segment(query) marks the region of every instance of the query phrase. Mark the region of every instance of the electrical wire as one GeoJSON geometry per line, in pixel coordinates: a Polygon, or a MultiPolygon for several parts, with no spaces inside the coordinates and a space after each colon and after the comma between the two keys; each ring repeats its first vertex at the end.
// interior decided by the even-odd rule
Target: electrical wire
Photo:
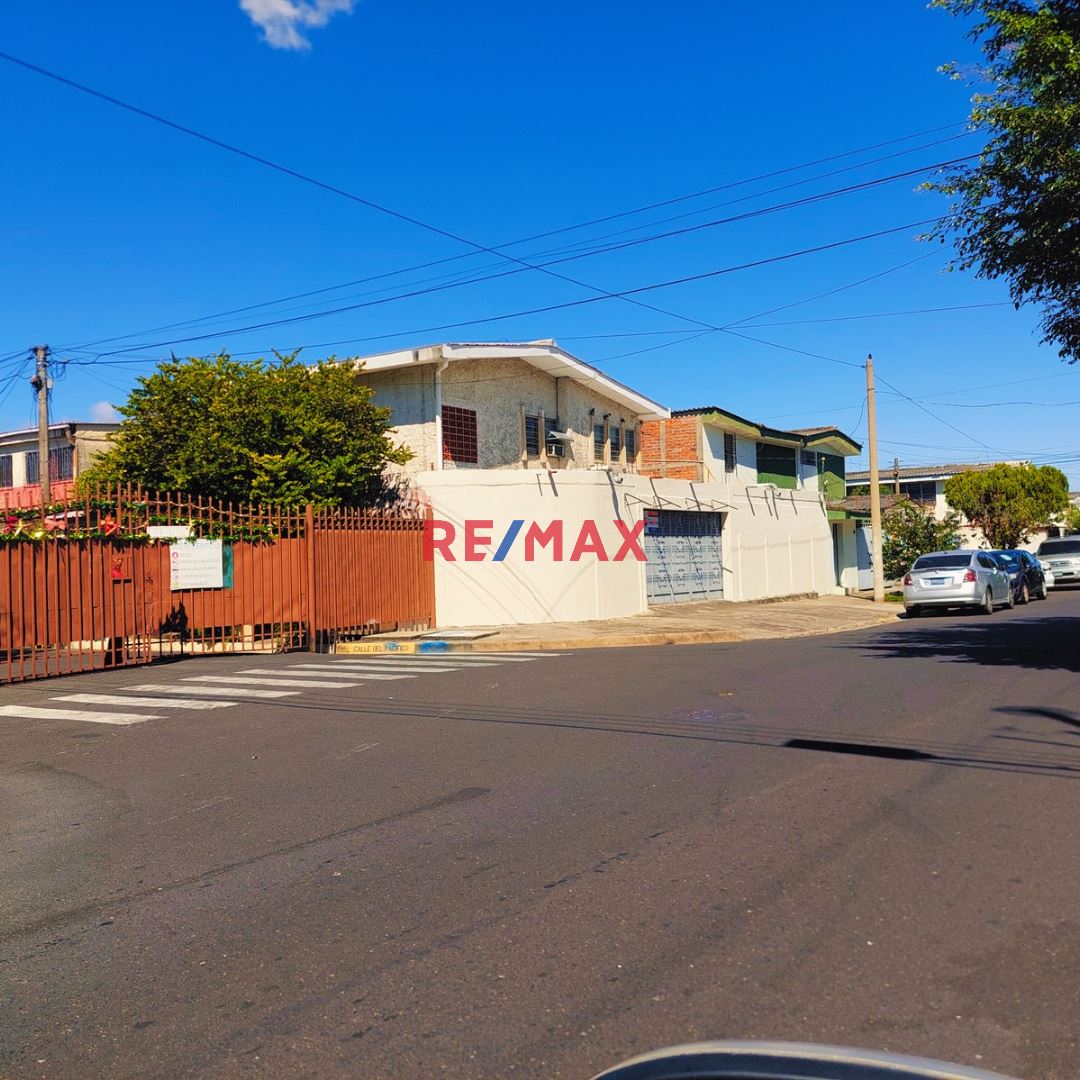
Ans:
{"type": "MultiPolygon", "coordinates": [[[[934,219],[928,219],[785,253],[700,273],[636,287],[606,296],[596,296],[529,309],[439,325],[304,346],[308,348],[322,348],[345,344],[352,344],[474,326],[590,305],[606,299],[630,297],[662,289],[704,280],[839,248],[931,224],[934,219]]],[[[234,329],[224,333],[235,334],[311,320],[314,315],[267,322],[234,329]]],[[[131,348],[161,348],[225,335],[209,333],[136,346],[131,348]]],[[[95,360],[82,362],[115,362],[105,358],[123,357],[129,350],[121,349],[98,354],[95,360]]],[[[356,305],[350,305],[333,313],[356,309],[356,305]]],[[[705,324],[704,329],[717,330],[721,328],[705,324]]]]}

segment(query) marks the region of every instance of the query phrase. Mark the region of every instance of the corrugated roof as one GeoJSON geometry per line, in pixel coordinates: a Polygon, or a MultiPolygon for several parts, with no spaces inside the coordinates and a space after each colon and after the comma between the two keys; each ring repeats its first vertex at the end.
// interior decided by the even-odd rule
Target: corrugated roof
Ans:
{"type": "MultiPolygon", "coordinates": [[[[879,480],[886,483],[898,474],[900,479],[931,478],[935,479],[946,478],[968,471],[986,471],[999,464],[1019,465],[1028,463],[1023,461],[1010,461],[1006,462],[980,463],[959,463],[902,467],[897,471],[885,466],[879,469],[879,480]]],[[[869,470],[847,473],[847,483],[860,483],[869,481],[869,470]]]]}

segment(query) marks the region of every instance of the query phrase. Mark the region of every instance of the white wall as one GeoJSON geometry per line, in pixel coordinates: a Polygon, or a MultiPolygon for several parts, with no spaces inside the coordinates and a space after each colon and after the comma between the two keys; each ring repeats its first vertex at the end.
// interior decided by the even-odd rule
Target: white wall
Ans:
{"type": "Polygon", "coordinates": [[[735,489],[731,486],[624,474],[619,479],[604,471],[487,470],[422,472],[417,481],[435,516],[453,523],[457,534],[451,548],[456,557],[452,562],[435,553],[436,619],[441,628],[626,617],[646,611],[645,564],[632,559],[603,562],[588,553],[577,562],[568,561],[583,520],[594,520],[607,549],[612,556],[623,543],[614,523],[617,519],[632,527],[649,507],[719,512],[725,515],[722,537],[725,572],[725,600],[741,601],[806,593],[837,593],[831,528],[821,499],[816,493],[758,487],[735,489]],[[564,522],[564,562],[555,562],[547,549],[539,549],[530,563],[525,560],[525,531],[533,520],[545,525],[558,518],[564,522]],[[467,519],[491,520],[491,542],[482,561],[464,561],[464,527],[467,519]],[[513,520],[526,522],[503,562],[491,558],[513,520]]]}
{"type": "Polygon", "coordinates": [[[616,618],[645,612],[644,564],[634,560],[602,562],[589,553],[576,562],[568,561],[583,520],[594,520],[607,550],[613,555],[623,543],[613,522],[618,518],[631,526],[642,514],[632,516],[618,496],[619,488],[604,471],[482,470],[421,473],[417,480],[436,517],[453,523],[458,534],[451,548],[457,559],[450,563],[435,553],[436,620],[440,627],[489,625],[616,618]],[[564,522],[564,561],[554,562],[549,548],[536,550],[533,562],[525,561],[525,531],[534,520],[544,527],[557,518],[564,522]],[[492,542],[482,562],[464,562],[464,524],[467,519],[492,520],[492,542]],[[494,563],[491,558],[512,521],[522,519],[526,522],[504,561],[494,563]]]}

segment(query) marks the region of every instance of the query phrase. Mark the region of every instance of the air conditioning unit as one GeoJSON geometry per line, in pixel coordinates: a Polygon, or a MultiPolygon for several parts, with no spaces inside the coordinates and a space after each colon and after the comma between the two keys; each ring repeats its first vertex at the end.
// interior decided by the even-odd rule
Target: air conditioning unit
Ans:
{"type": "Polygon", "coordinates": [[[546,448],[547,456],[557,458],[564,458],[566,455],[566,444],[560,441],[549,441],[546,448]]]}

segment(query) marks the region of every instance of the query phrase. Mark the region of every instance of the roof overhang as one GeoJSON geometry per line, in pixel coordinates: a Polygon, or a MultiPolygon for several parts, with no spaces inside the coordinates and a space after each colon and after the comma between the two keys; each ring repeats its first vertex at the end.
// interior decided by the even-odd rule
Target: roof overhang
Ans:
{"type": "Polygon", "coordinates": [[[808,449],[813,449],[841,456],[852,456],[861,453],[862,445],[836,428],[832,430],[805,436],[805,444],[808,449]]]}
{"type": "Polygon", "coordinates": [[[498,360],[520,360],[554,378],[569,378],[592,389],[621,406],[641,420],[657,420],[670,418],[670,410],[609,376],[552,343],[514,343],[443,344],[356,358],[350,360],[367,375],[422,365],[493,359],[498,360]]]}

